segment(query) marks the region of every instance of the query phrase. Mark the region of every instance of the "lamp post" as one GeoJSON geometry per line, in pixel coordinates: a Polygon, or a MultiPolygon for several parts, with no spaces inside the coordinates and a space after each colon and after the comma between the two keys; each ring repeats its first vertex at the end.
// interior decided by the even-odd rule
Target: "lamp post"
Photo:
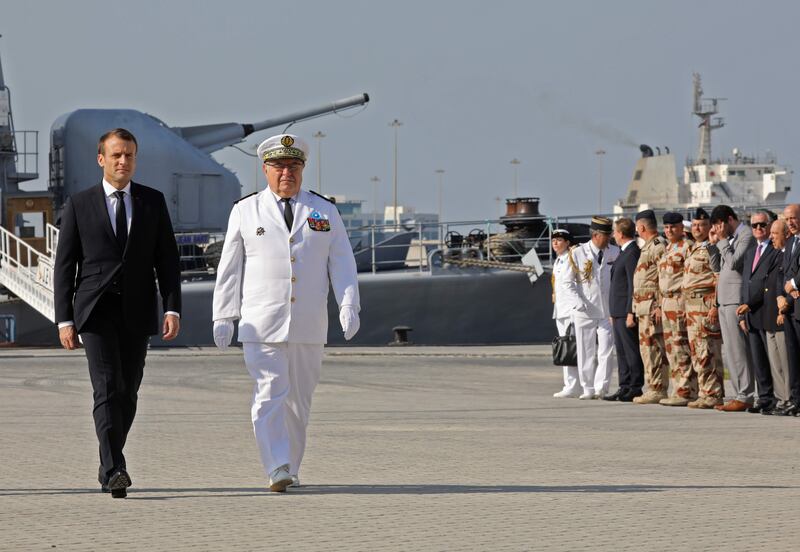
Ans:
{"type": "Polygon", "coordinates": [[[598,200],[598,214],[602,214],[602,197],[603,175],[603,157],[606,153],[606,151],[602,149],[599,149],[594,152],[598,159],[598,200]]]}
{"type": "Polygon", "coordinates": [[[322,193],[321,176],[322,173],[321,168],[321,142],[323,138],[328,136],[321,131],[318,131],[311,136],[317,139],[317,192],[321,194],[322,193]]]}
{"type": "Polygon", "coordinates": [[[514,185],[514,198],[518,197],[518,167],[521,161],[515,158],[510,161],[510,163],[513,167],[514,185]]]}
{"type": "Polygon", "coordinates": [[[437,169],[434,171],[438,177],[438,224],[439,228],[440,240],[441,242],[442,228],[443,228],[442,223],[443,222],[442,215],[442,197],[443,179],[444,169],[437,169]]]}
{"type": "Polygon", "coordinates": [[[393,181],[393,215],[395,230],[396,230],[399,224],[399,219],[397,210],[398,208],[398,128],[404,124],[397,119],[395,119],[388,125],[394,129],[394,158],[393,181]]]}
{"type": "Polygon", "coordinates": [[[373,209],[373,215],[372,226],[377,225],[377,191],[378,185],[380,181],[380,177],[374,176],[369,179],[373,184],[373,199],[372,203],[373,209]]]}

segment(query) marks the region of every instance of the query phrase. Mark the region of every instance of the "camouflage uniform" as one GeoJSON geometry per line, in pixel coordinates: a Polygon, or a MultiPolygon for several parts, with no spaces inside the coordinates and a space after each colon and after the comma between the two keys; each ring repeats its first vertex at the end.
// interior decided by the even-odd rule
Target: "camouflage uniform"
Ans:
{"type": "Polygon", "coordinates": [[[684,277],[684,263],[693,241],[688,239],[682,239],[678,242],[667,244],[665,253],[658,263],[659,288],[661,296],[662,326],[666,355],[669,365],[673,388],[672,395],[683,399],[691,400],[697,397],[697,379],[692,370],[689,343],[686,325],[684,298],[682,294],[682,285],[684,277]]]}
{"type": "Polygon", "coordinates": [[[690,247],[684,266],[683,292],[685,297],[686,319],[693,371],[696,373],[699,389],[699,399],[688,406],[709,407],[722,403],[723,395],[723,372],[721,346],[722,342],[719,321],[712,325],[708,319],[709,310],[716,305],[716,286],[719,269],[719,252],[715,246],[703,241],[690,247]]]}
{"type": "Polygon", "coordinates": [[[643,362],[648,391],[641,397],[634,398],[634,402],[642,403],[654,398],[664,398],[668,387],[667,362],[661,324],[654,321],[652,311],[660,302],[658,270],[658,262],[665,252],[665,244],[663,239],[657,236],[652,238],[643,245],[633,278],[633,310],[638,319],[640,350],[643,362]]]}

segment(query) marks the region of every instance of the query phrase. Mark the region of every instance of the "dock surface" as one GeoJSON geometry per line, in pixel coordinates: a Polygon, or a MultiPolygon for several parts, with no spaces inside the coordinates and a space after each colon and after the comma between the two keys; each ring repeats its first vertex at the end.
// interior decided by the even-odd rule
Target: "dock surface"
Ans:
{"type": "Polygon", "coordinates": [[[248,416],[252,385],[238,349],[155,349],[149,352],[137,418],[125,452],[134,485],[124,501],[99,493],[97,448],[91,414],[91,390],[83,351],[0,349],[0,550],[288,550],[397,551],[650,550],[795,549],[798,541],[796,511],[800,501],[800,419],[551,397],[561,386],[560,369],[551,365],[548,346],[502,347],[327,348],[322,377],[313,402],[307,453],[300,475],[302,487],[280,494],[268,492],[248,416]]]}

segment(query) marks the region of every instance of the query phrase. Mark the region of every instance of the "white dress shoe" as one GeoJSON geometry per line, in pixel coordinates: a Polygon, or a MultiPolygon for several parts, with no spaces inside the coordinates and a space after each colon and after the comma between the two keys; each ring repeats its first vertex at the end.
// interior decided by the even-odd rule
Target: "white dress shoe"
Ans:
{"type": "Polygon", "coordinates": [[[601,391],[594,394],[593,399],[598,399],[602,400],[606,395],[606,393],[602,391],[601,391]]]}
{"type": "Polygon", "coordinates": [[[584,393],[579,396],[580,401],[581,400],[590,400],[595,398],[595,397],[594,393],[584,393]]]}
{"type": "Polygon", "coordinates": [[[289,472],[289,467],[287,463],[278,467],[269,474],[269,487],[272,492],[284,492],[286,488],[292,484],[293,480],[289,472]]]}
{"type": "Polygon", "coordinates": [[[553,394],[554,399],[555,398],[575,398],[579,395],[577,393],[564,390],[561,391],[553,394]]]}
{"type": "Polygon", "coordinates": [[[292,475],[290,476],[292,480],[292,481],[289,487],[300,487],[300,483],[299,478],[297,475],[292,475]]]}

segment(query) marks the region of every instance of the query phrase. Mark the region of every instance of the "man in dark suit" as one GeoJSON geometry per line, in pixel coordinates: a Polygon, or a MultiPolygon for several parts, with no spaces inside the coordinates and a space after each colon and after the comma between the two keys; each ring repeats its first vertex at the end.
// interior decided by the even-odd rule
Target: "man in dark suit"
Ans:
{"type": "Polygon", "coordinates": [[[103,171],[103,182],[68,198],[63,210],[55,264],[55,310],[60,340],[66,350],[76,349],[80,338],[85,348],[94,398],[93,414],[99,445],[101,463],[98,478],[104,492],[110,492],[114,498],[124,498],[131,483],[123,453],[123,448],[134,419],[149,339],[159,331],[156,279],[163,303],[162,339],[173,340],[179,332],[179,314],[181,306],[179,256],[164,196],[158,191],[131,181],[136,165],[137,144],[134,136],[126,129],[114,129],[99,139],[97,160],[103,171]]]}
{"type": "Polygon", "coordinates": [[[774,262],[777,253],[769,239],[771,216],[767,211],[757,211],[751,217],[750,223],[756,246],[745,253],[742,277],[741,304],[737,309],[737,314],[741,317],[740,326],[747,335],[750,345],[749,350],[757,385],[758,399],[754,405],[748,408],[749,412],[759,413],[763,411],[770,412],[774,409],[776,403],[768,353],[767,329],[776,326],[775,320],[769,321],[765,318],[768,311],[765,305],[765,293],[766,283],[769,273],[775,269],[774,262]]]}
{"type": "Polygon", "coordinates": [[[619,378],[619,388],[614,394],[604,397],[605,400],[631,402],[633,398],[642,395],[642,388],[644,384],[644,369],[639,346],[638,328],[632,307],[633,291],[633,277],[640,254],[640,249],[635,239],[635,227],[633,221],[627,218],[621,218],[615,222],[614,239],[621,249],[621,253],[612,266],[610,280],[609,312],[611,317],[617,355],[619,378]]]}
{"type": "Polygon", "coordinates": [[[774,410],[773,414],[795,416],[800,415],[800,296],[797,291],[800,287],[800,204],[793,204],[786,207],[784,211],[784,218],[792,236],[787,242],[785,247],[783,269],[784,274],[783,293],[780,309],[784,316],[784,335],[786,344],[789,373],[790,399],[782,408],[774,410]]]}

